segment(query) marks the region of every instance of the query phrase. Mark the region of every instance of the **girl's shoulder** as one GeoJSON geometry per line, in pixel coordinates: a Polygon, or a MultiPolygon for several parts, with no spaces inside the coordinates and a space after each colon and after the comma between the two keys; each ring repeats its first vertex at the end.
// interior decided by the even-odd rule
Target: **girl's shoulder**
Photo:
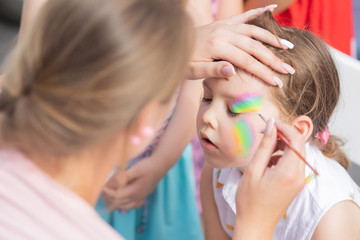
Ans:
{"type": "Polygon", "coordinates": [[[310,168],[306,167],[305,172],[305,186],[292,203],[277,226],[274,236],[283,236],[278,239],[310,239],[316,227],[324,215],[335,205],[343,201],[351,201],[360,207],[360,188],[351,178],[345,169],[337,162],[323,155],[321,151],[315,147],[307,143],[306,150],[306,160],[318,171],[319,175],[316,175],[310,168]]]}
{"type": "Polygon", "coordinates": [[[360,207],[360,188],[353,180],[348,173],[338,162],[323,155],[321,151],[314,146],[308,145],[306,148],[307,152],[306,157],[313,165],[320,175],[315,175],[310,169],[306,168],[305,183],[305,187],[317,201],[319,206],[326,209],[331,205],[341,200],[351,200],[360,207]]]}

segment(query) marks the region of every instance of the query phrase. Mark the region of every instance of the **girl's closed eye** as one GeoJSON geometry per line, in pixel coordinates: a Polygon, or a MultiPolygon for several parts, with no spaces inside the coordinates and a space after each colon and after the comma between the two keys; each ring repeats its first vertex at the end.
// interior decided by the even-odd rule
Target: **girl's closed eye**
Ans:
{"type": "Polygon", "coordinates": [[[211,92],[206,88],[204,87],[203,97],[202,97],[201,101],[205,103],[211,103],[213,99],[211,92]]]}
{"type": "Polygon", "coordinates": [[[227,111],[231,117],[237,117],[241,114],[239,113],[237,113],[233,111],[230,107],[227,107],[227,111]]]}
{"type": "Polygon", "coordinates": [[[201,100],[202,102],[209,103],[212,101],[212,98],[210,98],[203,96],[201,100]]]}

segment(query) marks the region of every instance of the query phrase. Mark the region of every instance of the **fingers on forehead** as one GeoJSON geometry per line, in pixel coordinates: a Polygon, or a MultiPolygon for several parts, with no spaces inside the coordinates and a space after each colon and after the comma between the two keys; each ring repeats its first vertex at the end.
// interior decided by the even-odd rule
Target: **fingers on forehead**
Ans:
{"type": "Polygon", "coordinates": [[[275,86],[278,84],[274,81],[273,77],[274,73],[273,72],[270,68],[263,64],[253,57],[247,53],[242,50],[232,46],[221,51],[221,58],[225,60],[230,61],[235,65],[256,76],[270,84],[275,86]]]}

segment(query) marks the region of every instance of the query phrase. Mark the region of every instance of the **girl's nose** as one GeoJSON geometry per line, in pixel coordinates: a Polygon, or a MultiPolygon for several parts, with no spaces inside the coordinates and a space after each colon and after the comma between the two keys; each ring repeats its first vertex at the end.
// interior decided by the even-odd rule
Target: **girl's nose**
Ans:
{"type": "Polygon", "coordinates": [[[216,129],[217,129],[218,125],[218,120],[217,122],[216,114],[213,107],[209,106],[206,110],[204,110],[202,117],[203,122],[211,127],[211,128],[216,129]]]}

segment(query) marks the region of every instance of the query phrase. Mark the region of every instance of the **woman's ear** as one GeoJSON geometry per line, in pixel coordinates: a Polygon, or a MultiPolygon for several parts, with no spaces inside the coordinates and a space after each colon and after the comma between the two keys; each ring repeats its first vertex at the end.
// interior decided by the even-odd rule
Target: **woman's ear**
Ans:
{"type": "Polygon", "coordinates": [[[291,125],[297,129],[304,138],[306,141],[311,137],[313,130],[313,123],[311,119],[307,116],[303,115],[294,119],[291,123],[291,125]]]}
{"type": "Polygon", "coordinates": [[[155,132],[157,126],[154,122],[155,115],[158,111],[158,107],[154,102],[149,103],[143,108],[139,111],[137,117],[131,122],[126,131],[127,133],[125,138],[129,143],[127,146],[127,158],[131,158],[135,157],[141,153],[151,141],[155,132]]]}
{"type": "Polygon", "coordinates": [[[174,102],[175,97],[166,103],[162,103],[156,100],[154,100],[146,104],[139,112],[135,120],[131,124],[128,128],[128,136],[130,144],[129,149],[129,155],[132,156],[140,154],[151,142],[157,130],[161,128],[170,112],[172,106],[174,102]]]}

